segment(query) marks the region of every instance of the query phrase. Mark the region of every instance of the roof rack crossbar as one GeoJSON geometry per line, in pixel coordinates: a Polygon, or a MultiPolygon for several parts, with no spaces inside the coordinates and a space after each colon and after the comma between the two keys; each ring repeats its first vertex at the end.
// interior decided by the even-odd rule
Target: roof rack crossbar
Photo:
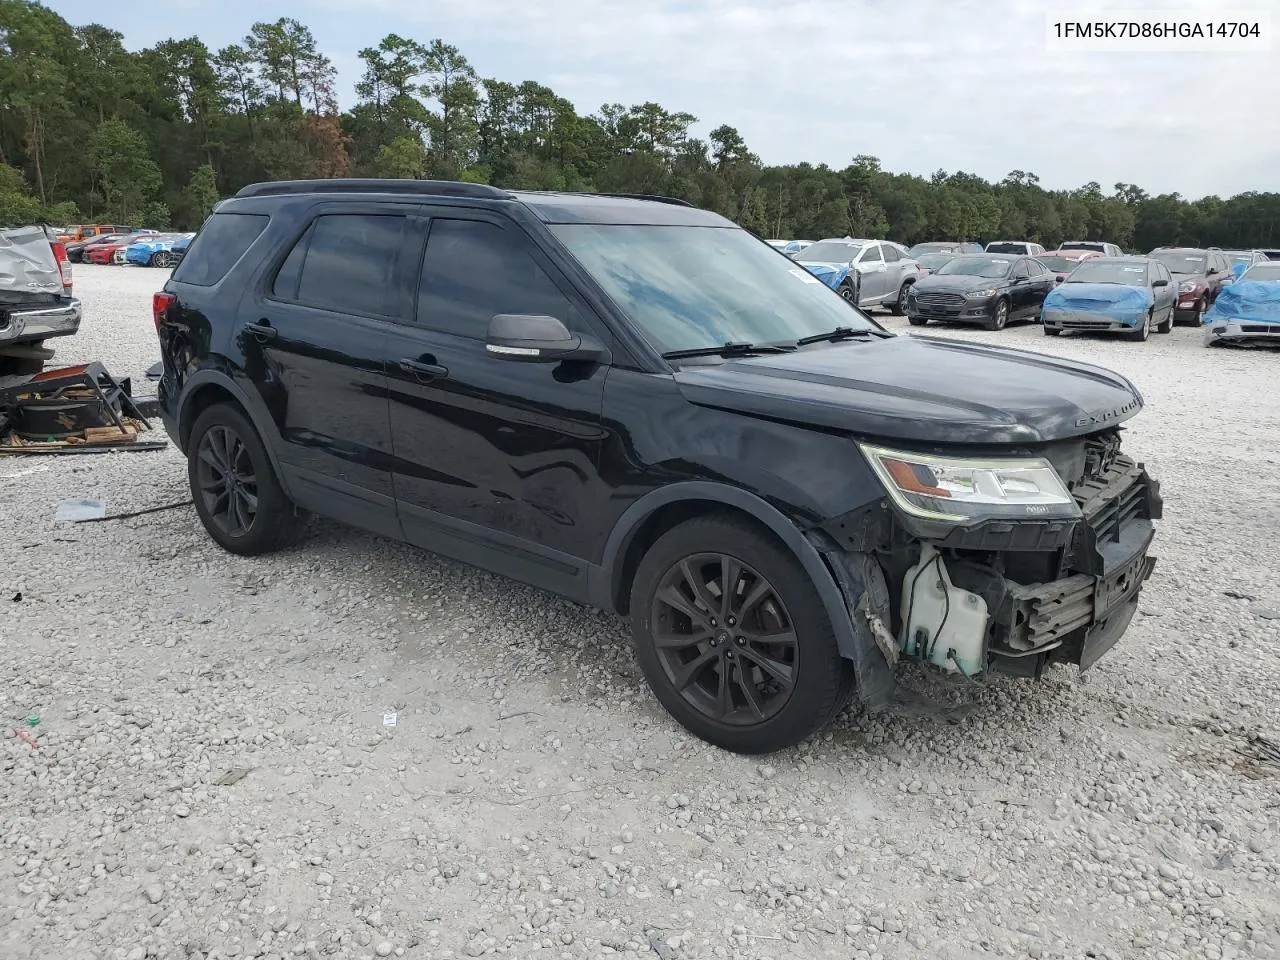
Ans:
{"type": "Polygon", "coordinates": [[[626,193],[605,193],[598,196],[603,196],[657,202],[688,207],[694,206],[687,201],[681,199],[663,196],[642,194],[626,193]]]}
{"type": "Polygon", "coordinates": [[[490,185],[456,181],[364,178],[334,178],[330,179],[274,181],[249,184],[237,191],[236,197],[248,197],[293,194],[322,193],[371,192],[431,196],[446,196],[497,199],[510,199],[510,193],[490,185]]]}

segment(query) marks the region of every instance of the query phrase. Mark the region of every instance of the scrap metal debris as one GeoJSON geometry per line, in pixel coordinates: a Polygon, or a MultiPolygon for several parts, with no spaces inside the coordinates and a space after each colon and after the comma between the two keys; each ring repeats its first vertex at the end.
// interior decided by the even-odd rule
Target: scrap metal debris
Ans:
{"type": "Polygon", "coordinates": [[[131,396],[131,384],[128,378],[117,381],[98,362],[50,370],[33,376],[11,377],[0,380],[0,454],[56,454],[102,452],[112,450],[153,450],[166,448],[167,442],[146,437],[153,429],[131,396]]]}

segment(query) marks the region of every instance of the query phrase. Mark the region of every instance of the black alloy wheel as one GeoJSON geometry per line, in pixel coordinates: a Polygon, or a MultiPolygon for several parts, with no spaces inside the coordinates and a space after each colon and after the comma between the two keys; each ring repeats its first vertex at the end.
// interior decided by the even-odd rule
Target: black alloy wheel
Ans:
{"type": "Polygon", "coordinates": [[[998,300],[991,316],[986,323],[987,330],[998,331],[1005,329],[1009,316],[1009,302],[1003,298],[998,300]]]}
{"type": "Polygon", "coordinates": [[[830,722],[849,700],[855,681],[851,663],[841,656],[830,617],[806,569],[787,548],[742,517],[710,515],[684,522],[659,538],[644,554],[631,586],[630,617],[637,658],[651,688],[664,707],[691,733],[724,749],[747,754],[766,753],[796,744],[830,722]]]}
{"type": "Polygon", "coordinates": [[[259,502],[257,475],[245,443],[231,427],[217,424],[203,434],[196,452],[196,474],[199,494],[202,498],[206,513],[220,530],[229,537],[244,537],[251,531],[257,515],[259,502]]]}
{"type": "Polygon", "coordinates": [[[904,283],[900,289],[897,298],[891,308],[892,315],[901,316],[906,315],[908,298],[911,285],[910,283],[904,283]]]}
{"type": "Polygon", "coordinates": [[[231,403],[218,403],[201,412],[192,426],[187,444],[189,484],[196,511],[208,534],[228,552],[249,556],[269,553],[295,542],[304,531],[305,515],[294,506],[282,488],[263,443],[244,412],[231,403]]]}
{"type": "Polygon", "coordinates": [[[798,657],[797,636],[785,606],[772,585],[753,568],[724,553],[703,553],[683,559],[667,570],[653,599],[651,618],[654,642],[667,677],[690,705],[711,719],[729,725],[756,724],[775,716],[793,694],[798,657]]]}

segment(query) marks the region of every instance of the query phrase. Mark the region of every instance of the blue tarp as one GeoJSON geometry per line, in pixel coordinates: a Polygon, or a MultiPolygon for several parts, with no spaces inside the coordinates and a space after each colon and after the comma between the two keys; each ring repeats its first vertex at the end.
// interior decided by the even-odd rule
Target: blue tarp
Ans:
{"type": "Polygon", "coordinates": [[[837,289],[848,275],[849,269],[848,265],[844,265],[817,263],[800,263],[810,273],[821,280],[832,289],[837,289]]]}
{"type": "Polygon", "coordinates": [[[1234,262],[1232,265],[1232,276],[1237,279],[1244,273],[1248,266],[1248,264],[1241,262],[1234,262]]]}
{"type": "Polygon", "coordinates": [[[1143,316],[1153,305],[1153,298],[1150,290],[1145,287],[1103,283],[1064,283],[1053,290],[1047,295],[1043,305],[1043,312],[1084,313],[1103,315],[1119,322],[1135,326],[1139,325],[1143,316]]]}
{"type": "Polygon", "coordinates": [[[1202,322],[1206,325],[1225,320],[1239,320],[1249,323],[1280,324],[1280,281],[1237,281],[1222,288],[1211,309],[1205,313],[1202,322]]]}

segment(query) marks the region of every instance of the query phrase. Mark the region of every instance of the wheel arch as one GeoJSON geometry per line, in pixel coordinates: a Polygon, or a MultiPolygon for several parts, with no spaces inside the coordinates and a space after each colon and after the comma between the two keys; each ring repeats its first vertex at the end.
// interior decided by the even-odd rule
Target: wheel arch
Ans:
{"type": "Polygon", "coordinates": [[[779,509],[757,495],[741,488],[709,481],[682,481],[654,490],[631,505],[617,521],[607,541],[600,566],[591,568],[589,590],[594,605],[624,616],[628,611],[631,584],[643,554],[656,539],[682,521],[710,513],[727,513],[746,518],[778,542],[801,564],[816,589],[832,624],[841,654],[856,663],[865,662],[869,644],[874,648],[874,641],[865,630],[855,630],[848,603],[830,567],[805,532],[779,509]]]}
{"type": "Polygon", "coordinates": [[[291,495],[288,486],[287,476],[281,469],[277,451],[272,440],[273,432],[265,429],[250,400],[231,377],[219,370],[206,369],[196,372],[184,385],[177,413],[177,431],[180,449],[185,455],[189,444],[191,429],[202,412],[220,402],[227,402],[238,408],[247,418],[258,434],[278,480],[287,495],[291,495]]]}

